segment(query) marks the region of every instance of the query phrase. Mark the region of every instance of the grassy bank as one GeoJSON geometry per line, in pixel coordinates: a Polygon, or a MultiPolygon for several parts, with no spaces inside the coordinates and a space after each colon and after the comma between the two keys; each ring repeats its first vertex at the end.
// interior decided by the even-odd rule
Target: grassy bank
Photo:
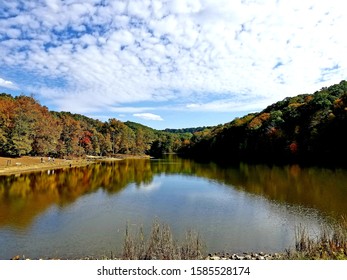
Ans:
{"type": "Polygon", "coordinates": [[[38,157],[26,156],[14,158],[6,157],[0,157],[0,175],[11,175],[31,172],[65,168],[84,166],[97,162],[104,161],[108,161],[121,160],[131,158],[150,158],[146,155],[123,155],[119,154],[112,157],[92,157],[94,156],[86,157],[69,157],[65,159],[46,157],[38,157]]]}
{"type": "Polygon", "coordinates": [[[89,160],[82,158],[60,159],[56,158],[42,157],[38,157],[25,156],[21,157],[15,158],[4,157],[0,157],[0,175],[9,175],[25,173],[37,171],[41,171],[55,169],[75,167],[80,166],[84,166],[93,162],[89,160]]]}

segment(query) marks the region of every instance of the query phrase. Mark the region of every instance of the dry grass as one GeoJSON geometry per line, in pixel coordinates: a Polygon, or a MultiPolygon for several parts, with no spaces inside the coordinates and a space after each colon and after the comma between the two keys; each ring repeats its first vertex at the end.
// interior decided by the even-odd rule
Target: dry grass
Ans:
{"type": "Polygon", "coordinates": [[[133,234],[129,230],[128,224],[126,227],[125,237],[124,241],[122,259],[133,260],[198,260],[203,258],[203,244],[199,235],[193,231],[187,231],[184,240],[180,243],[174,240],[170,227],[166,224],[162,224],[157,220],[155,220],[152,225],[151,232],[148,238],[146,238],[142,227],[139,230],[137,234],[133,234]]]}
{"type": "MultiPolygon", "coordinates": [[[[203,251],[204,245],[199,234],[193,231],[187,231],[183,242],[178,242],[174,240],[170,227],[155,220],[152,225],[151,232],[147,239],[141,226],[136,234],[129,231],[128,225],[126,226],[125,237],[123,247],[123,253],[120,259],[137,260],[193,260],[206,259],[203,251]]],[[[301,225],[296,228],[295,235],[295,245],[294,249],[287,249],[285,254],[281,254],[280,259],[299,260],[309,259],[334,260],[347,260],[347,220],[343,217],[340,222],[331,228],[323,228],[320,233],[316,238],[312,238],[308,233],[306,228],[301,225]]]]}
{"type": "Polygon", "coordinates": [[[313,238],[308,235],[307,231],[304,227],[300,226],[296,229],[295,251],[287,250],[287,254],[284,258],[291,259],[312,259],[347,260],[347,222],[346,218],[342,217],[338,224],[331,228],[322,228],[320,234],[317,238],[313,238]]]}
{"type": "Polygon", "coordinates": [[[54,169],[65,168],[80,166],[84,166],[93,162],[82,158],[73,158],[65,159],[42,157],[38,157],[24,156],[22,157],[13,158],[5,157],[0,157],[0,175],[8,175],[25,173],[39,171],[54,169]]]}
{"type": "Polygon", "coordinates": [[[12,158],[8,157],[0,157],[0,175],[8,175],[26,173],[30,172],[47,170],[52,169],[75,167],[88,165],[97,161],[112,161],[126,159],[137,159],[150,158],[146,155],[118,155],[118,154],[113,157],[95,157],[91,156],[81,157],[65,157],[65,159],[58,158],[54,158],[44,157],[25,156],[12,158]]]}

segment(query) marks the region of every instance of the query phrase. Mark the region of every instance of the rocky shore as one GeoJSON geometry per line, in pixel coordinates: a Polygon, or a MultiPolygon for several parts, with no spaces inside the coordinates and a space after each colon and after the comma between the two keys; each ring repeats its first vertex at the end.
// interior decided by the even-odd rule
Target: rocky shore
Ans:
{"type": "Polygon", "coordinates": [[[276,260],[283,259],[283,254],[275,253],[268,254],[266,253],[261,252],[257,253],[247,253],[245,252],[241,254],[234,254],[224,253],[226,254],[219,253],[209,254],[206,258],[206,260],[276,260]]]}
{"type": "MultiPolygon", "coordinates": [[[[284,255],[279,253],[265,253],[261,252],[257,253],[247,253],[245,252],[241,254],[220,253],[208,254],[208,256],[204,259],[207,260],[279,260],[284,259],[284,255]]],[[[71,259],[74,260],[121,260],[120,258],[116,258],[102,257],[99,258],[91,256],[75,259],[71,259]]],[[[12,256],[11,260],[31,260],[31,259],[24,256],[21,257],[18,255],[13,257],[12,256]]],[[[49,258],[51,259],[46,259],[49,260],[64,260],[64,258],[49,258]]],[[[42,260],[44,259],[40,259],[38,260],[42,260]]]]}

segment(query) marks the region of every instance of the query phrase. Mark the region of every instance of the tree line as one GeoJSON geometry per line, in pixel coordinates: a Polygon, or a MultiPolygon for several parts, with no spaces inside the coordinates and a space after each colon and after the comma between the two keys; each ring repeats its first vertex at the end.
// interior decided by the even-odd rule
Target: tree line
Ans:
{"type": "Polygon", "coordinates": [[[280,163],[296,162],[346,164],[347,152],[347,81],[342,82],[322,89],[312,94],[302,94],[292,97],[288,97],[269,106],[259,113],[249,114],[225,124],[212,127],[204,127],[173,130],[158,130],[133,122],[122,122],[113,118],[104,122],[81,115],[68,112],[58,112],[50,111],[32,97],[22,95],[14,97],[5,93],[0,94],[0,156],[19,156],[26,155],[64,157],[68,156],[130,154],[144,154],[159,155],[163,153],[177,152],[185,156],[210,160],[237,161],[241,160],[280,163]]]}
{"type": "Polygon", "coordinates": [[[247,115],[222,125],[200,131],[194,133],[188,145],[183,145],[180,150],[181,154],[195,158],[234,161],[241,161],[239,160],[262,162],[281,163],[296,162],[314,164],[346,164],[347,156],[347,81],[343,81],[339,83],[322,89],[312,94],[303,94],[293,97],[289,97],[269,106],[261,112],[247,115]]]}
{"type": "Polygon", "coordinates": [[[49,111],[47,107],[41,105],[35,98],[23,95],[14,97],[3,92],[0,96],[0,155],[5,156],[20,156],[24,155],[61,157],[72,156],[97,155],[102,156],[118,154],[159,154],[172,152],[176,152],[193,135],[190,133],[172,133],[153,129],[140,124],[129,122],[125,123],[113,118],[105,122],[97,120],[78,114],[73,114],[69,112],[59,112],[49,111]]]}

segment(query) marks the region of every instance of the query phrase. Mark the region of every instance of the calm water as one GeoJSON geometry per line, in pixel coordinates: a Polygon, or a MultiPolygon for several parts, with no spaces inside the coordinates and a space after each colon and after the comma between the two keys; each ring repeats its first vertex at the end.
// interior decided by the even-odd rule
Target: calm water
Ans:
{"type": "Polygon", "coordinates": [[[190,160],[169,157],[162,160],[130,160],[107,163],[94,164],[87,167],[34,173],[17,176],[0,177],[0,259],[7,259],[15,255],[24,255],[31,258],[67,257],[72,258],[117,254],[121,249],[126,222],[135,230],[142,224],[147,232],[155,218],[170,225],[176,237],[180,239],[189,228],[199,232],[205,241],[209,252],[220,251],[240,252],[247,251],[264,251],[269,252],[282,251],[294,244],[295,227],[303,223],[313,235],[317,235],[322,225],[331,223],[336,218],[347,214],[347,171],[293,166],[280,167],[274,166],[240,164],[232,167],[221,167],[214,164],[200,164],[190,160]]]}

